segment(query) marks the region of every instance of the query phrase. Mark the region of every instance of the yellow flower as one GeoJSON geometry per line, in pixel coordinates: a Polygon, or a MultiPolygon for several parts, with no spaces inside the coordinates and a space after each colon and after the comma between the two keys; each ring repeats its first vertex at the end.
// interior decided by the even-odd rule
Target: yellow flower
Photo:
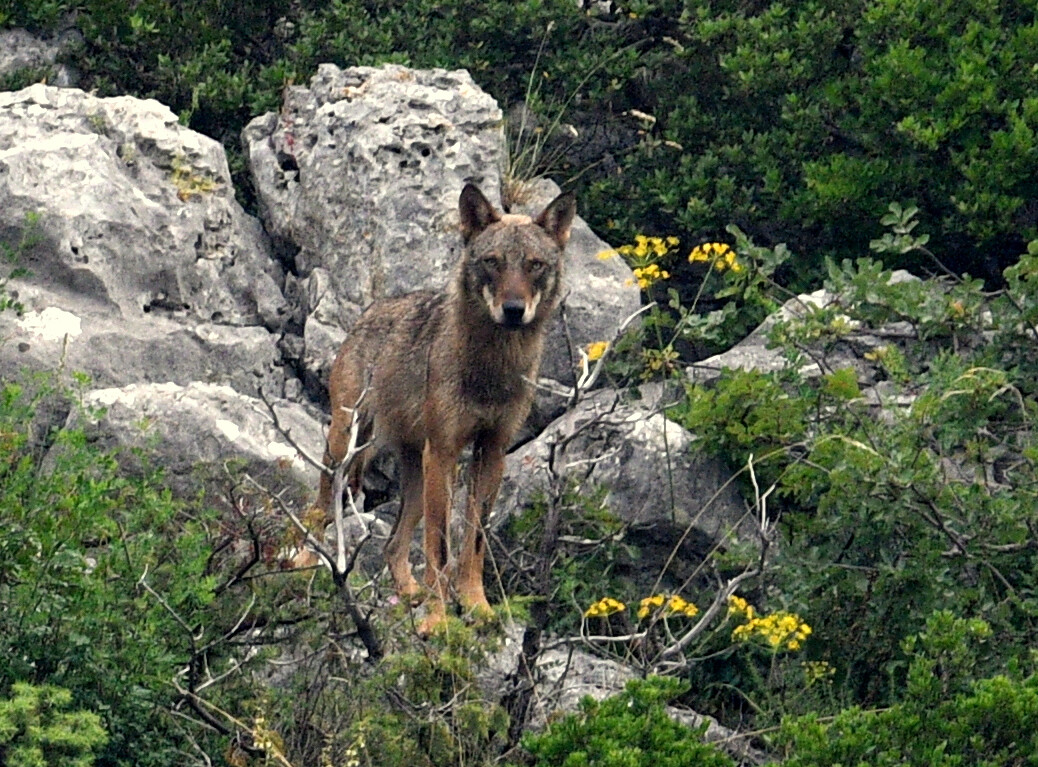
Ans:
{"type": "Polygon", "coordinates": [[[606,597],[591,605],[585,612],[584,616],[589,618],[596,617],[604,617],[622,611],[626,609],[626,605],[618,600],[610,597],[606,597]]]}
{"type": "Polygon", "coordinates": [[[604,341],[596,341],[587,345],[586,350],[587,357],[589,361],[595,361],[601,358],[605,352],[608,346],[608,343],[604,341]]]}
{"type": "Polygon", "coordinates": [[[747,603],[745,599],[732,594],[728,600],[728,615],[744,615],[749,621],[755,617],[755,611],[753,607],[747,603]]]}
{"type": "Polygon", "coordinates": [[[733,597],[729,599],[729,615],[742,614],[746,616],[747,622],[733,630],[732,637],[733,641],[747,641],[756,636],[776,650],[784,646],[788,650],[795,651],[801,649],[804,642],[812,632],[811,627],[800,619],[796,614],[783,611],[760,617],[752,617],[750,613],[751,608],[741,598],[733,597]]]}
{"type": "Polygon", "coordinates": [[[658,609],[663,608],[668,614],[683,615],[691,618],[699,613],[698,607],[692,603],[688,602],[679,595],[669,595],[657,594],[641,600],[637,615],[638,619],[644,619],[658,609]]]}
{"type": "Polygon", "coordinates": [[[618,251],[614,249],[606,249],[596,254],[596,258],[600,260],[608,260],[613,258],[618,255],[618,251]]]}
{"type": "Polygon", "coordinates": [[[638,282],[639,287],[644,290],[656,282],[662,280],[668,279],[671,275],[667,271],[660,269],[657,264],[649,264],[648,266],[633,269],[634,275],[638,282]]]}
{"type": "Polygon", "coordinates": [[[644,619],[657,608],[661,607],[665,603],[665,598],[663,594],[659,594],[641,599],[637,617],[640,619],[644,619]]]}
{"type": "Polygon", "coordinates": [[[734,272],[739,272],[744,268],[738,263],[735,251],[726,243],[709,242],[695,247],[689,255],[688,259],[690,263],[703,262],[709,262],[718,271],[729,269],[734,272]]]}

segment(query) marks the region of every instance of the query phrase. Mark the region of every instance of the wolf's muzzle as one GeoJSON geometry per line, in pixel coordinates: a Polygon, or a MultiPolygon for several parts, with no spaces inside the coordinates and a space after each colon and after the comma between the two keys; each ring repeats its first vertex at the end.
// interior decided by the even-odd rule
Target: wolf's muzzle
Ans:
{"type": "Polygon", "coordinates": [[[516,328],[521,327],[524,323],[524,316],[527,309],[525,301],[521,300],[507,300],[502,303],[501,307],[502,317],[501,324],[510,328],[516,328]]]}

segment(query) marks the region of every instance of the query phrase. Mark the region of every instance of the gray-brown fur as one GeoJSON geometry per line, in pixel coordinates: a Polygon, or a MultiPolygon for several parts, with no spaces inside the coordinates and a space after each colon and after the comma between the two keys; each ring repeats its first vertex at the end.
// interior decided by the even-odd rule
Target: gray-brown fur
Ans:
{"type": "MultiPolygon", "coordinates": [[[[443,621],[448,590],[448,518],[455,463],[466,444],[474,445],[465,535],[457,565],[456,592],[465,609],[489,610],[482,584],[483,542],[480,523],[492,506],[500,483],[504,453],[528,414],[533,397],[546,326],[560,294],[564,250],[575,208],[571,194],[558,197],[535,219],[499,214],[475,186],[467,185],[459,201],[465,247],[448,290],[441,293],[422,291],[375,303],[357,321],[333,365],[329,383],[332,417],[326,461],[331,466],[345,455],[354,405],[368,387],[360,406],[361,438],[394,450],[399,458],[402,499],[400,516],[385,555],[400,595],[415,601],[421,592],[406,557],[417,521],[425,516],[426,587],[432,592],[424,631],[443,621]]],[[[358,489],[367,450],[351,468],[350,487],[358,489]]],[[[330,479],[322,478],[320,504],[329,509],[330,479]]]]}

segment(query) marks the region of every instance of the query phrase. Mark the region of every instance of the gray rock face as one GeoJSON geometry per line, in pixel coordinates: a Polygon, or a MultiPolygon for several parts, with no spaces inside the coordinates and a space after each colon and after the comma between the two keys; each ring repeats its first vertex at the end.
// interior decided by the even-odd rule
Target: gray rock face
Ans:
{"type": "MultiPolygon", "coordinates": [[[[163,468],[173,489],[186,496],[198,490],[201,471],[216,472],[227,462],[240,462],[252,476],[275,491],[290,489],[288,496],[302,504],[311,495],[319,477],[316,468],[301,457],[298,450],[278,431],[266,405],[259,400],[239,394],[228,386],[198,383],[181,386],[174,384],[138,384],[91,391],[84,397],[85,416],[75,412],[70,416],[70,426],[81,426],[103,448],[145,448],[157,465],[163,468]]],[[[282,402],[274,404],[279,420],[294,442],[317,460],[324,449],[323,425],[298,404],[282,402]]],[[[139,469],[131,452],[123,450],[119,454],[129,470],[139,469]]]]}
{"type": "MultiPolygon", "coordinates": [[[[216,466],[230,457],[241,457],[252,472],[268,474],[281,463],[290,468],[272,489],[299,484],[299,499],[316,483],[316,472],[293,469],[286,452],[277,453],[272,429],[256,420],[262,405],[250,397],[262,391],[275,401],[285,393],[286,374],[279,346],[280,330],[289,318],[281,288],[283,274],[259,222],[247,216],[235,200],[223,148],[216,142],[182,127],[170,110],[156,102],[127,98],[99,99],[77,90],[36,85],[14,93],[0,93],[0,239],[15,249],[26,275],[10,281],[6,289],[24,306],[21,316],[12,311],[0,313],[0,371],[7,378],[22,369],[76,371],[88,374],[102,392],[86,392],[85,400],[109,405],[108,413],[90,426],[100,445],[152,446],[177,491],[194,492],[189,478],[195,465],[216,466]],[[153,424],[150,432],[140,430],[141,421],[153,424]]],[[[319,456],[324,440],[318,421],[308,417],[297,426],[319,456]]]]}
{"type": "MultiPolygon", "coordinates": [[[[724,369],[751,370],[766,373],[785,369],[790,363],[779,349],[768,348],[768,335],[777,323],[805,317],[811,311],[839,304],[839,297],[824,288],[808,294],[802,294],[787,301],[780,310],[767,318],[745,338],[727,351],[696,363],[685,371],[691,382],[709,385],[716,381],[724,369]]],[[[870,385],[876,381],[876,365],[865,361],[864,354],[888,343],[896,343],[912,336],[912,329],[904,323],[892,323],[883,327],[869,329],[857,327],[848,319],[851,330],[828,356],[828,364],[833,369],[848,367],[854,368],[858,374],[859,383],[870,385]]],[[[816,363],[808,362],[799,369],[805,376],[816,377],[825,372],[816,363]]],[[[919,280],[905,270],[897,270],[891,274],[891,283],[919,280]]]]}
{"type": "Polygon", "coordinates": [[[0,29],[0,77],[14,74],[22,70],[28,70],[46,79],[50,84],[61,87],[75,86],[79,75],[71,68],[64,64],[56,63],[58,56],[71,46],[79,42],[81,38],[78,32],[71,30],[50,39],[37,38],[23,29],[0,29]]]}
{"type": "MultiPolygon", "coordinates": [[[[495,101],[477,87],[465,71],[419,71],[396,67],[341,69],[323,64],[308,88],[289,88],[282,112],[257,118],[246,127],[243,137],[267,229],[285,252],[293,253],[300,284],[291,291],[305,326],[300,360],[312,380],[323,381],[344,331],[374,299],[424,288],[441,288],[447,283],[460,252],[458,197],[465,182],[477,182],[496,205],[501,193],[505,151],[501,112],[495,101]]],[[[639,306],[638,288],[626,284],[631,272],[617,260],[602,262],[593,257],[608,247],[578,221],[568,252],[569,328],[576,344],[599,340],[639,306]]],[[[570,378],[570,354],[561,331],[556,330],[546,356],[544,374],[565,381],[570,378]]],[[[529,193],[530,207],[540,210],[558,190],[540,186],[529,193]]]]}
{"type": "Polygon", "coordinates": [[[38,215],[40,242],[23,256],[21,265],[31,271],[31,282],[53,294],[70,294],[128,320],[144,320],[148,314],[163,314],[187,320],[233,325],[261,325],[275,331],[283,324],[286,308],[280,287],[282,275],[258,223],[246,216],[235,200],[223,148],[213,140],[182,127],[169,109],[156,102],[123,97],[101,99],[73,89],[60,89],[39,84],[14,93],[0,93],[0,204],[6,229],[19,225],[27,214],[38,215]]]}
{"type": "Polygon", "coordinates": [[[95,386],[110,387],[149,381],[186,385],[194,381],[224,383],[243,393],[255,395],[261,391],[275,398],[284,392],[286,377],[277,346],[277,336],[259,326],[237,328],[209,323],[185,324],[160,315],[132,321],[73,296],[54,294],[23,284],[17,292],[26,310],[20,318],[12,313],[0,314],[0,371],[67,369],[87,373],[95,386]]]}
{"type": "Polygon", "coordinates": [[[298,274],[307,275],[317,266],[327,269],[337,296],[361,309],[377,297],[444,285],[458,252],[456,201],[466,179],[493,189],[500,189],[501,113],[495,101],[476,86],[466,72],[420,71],[394,66],[341,70],[332,65],[321,65],[309,88],[289,88],[280,115],[257,118],[245,129],[244,138],[268,232],[298,248],[295,258],[298,274]]]}
{"type": "MultiPolygon", "coordinates": [[[[614,392],[600,391],[551,424],[537,438],[509,455],[496,513],[490,524],[501,525],[510,514],[518,513],[538,495],[548,491],[550,479],[548,460],[553,446],[565,445],[555,451],[555,469],[575,485],[576,493],[589,495],[599,488],[607,488],[605,503],[613,514],[636,527],[652,529],[652,538],[666,546],[675,544],[686,530],[692,556],[701,555],[716,542],[729,536],[747,541],[754,533],[753,522],[746,517],[746,506],[728,481],[730,473],[715,459],[691,453],[690,446],[695,437],[676,423],[666,420],[651,398],[641,402],[622,401],[614,392]]],[[[659,572],[660,561],[645,556],[652,578],[659,572]]]]}

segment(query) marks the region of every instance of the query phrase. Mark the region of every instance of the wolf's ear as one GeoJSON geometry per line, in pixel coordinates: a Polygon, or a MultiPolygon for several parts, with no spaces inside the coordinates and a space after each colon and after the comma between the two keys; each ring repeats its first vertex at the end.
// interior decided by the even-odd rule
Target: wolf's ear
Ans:
{"type": "Polygon", "coordinates": [[[459,207],[463,240],[467,243],[492,224],[500,220],[501,215],[486,198],[478,187],[473,184],[469,183],[462,190],[459,201],[459,207]]]}
{"type": "Polygon", "coordinates": [[[554,199],[536,219],[535,223],[543,228],[561,247],[565,247],[569,239],[572,221],[575,215],[576,207],[575,195],[571,192],[560,195],[554,199]]]}

